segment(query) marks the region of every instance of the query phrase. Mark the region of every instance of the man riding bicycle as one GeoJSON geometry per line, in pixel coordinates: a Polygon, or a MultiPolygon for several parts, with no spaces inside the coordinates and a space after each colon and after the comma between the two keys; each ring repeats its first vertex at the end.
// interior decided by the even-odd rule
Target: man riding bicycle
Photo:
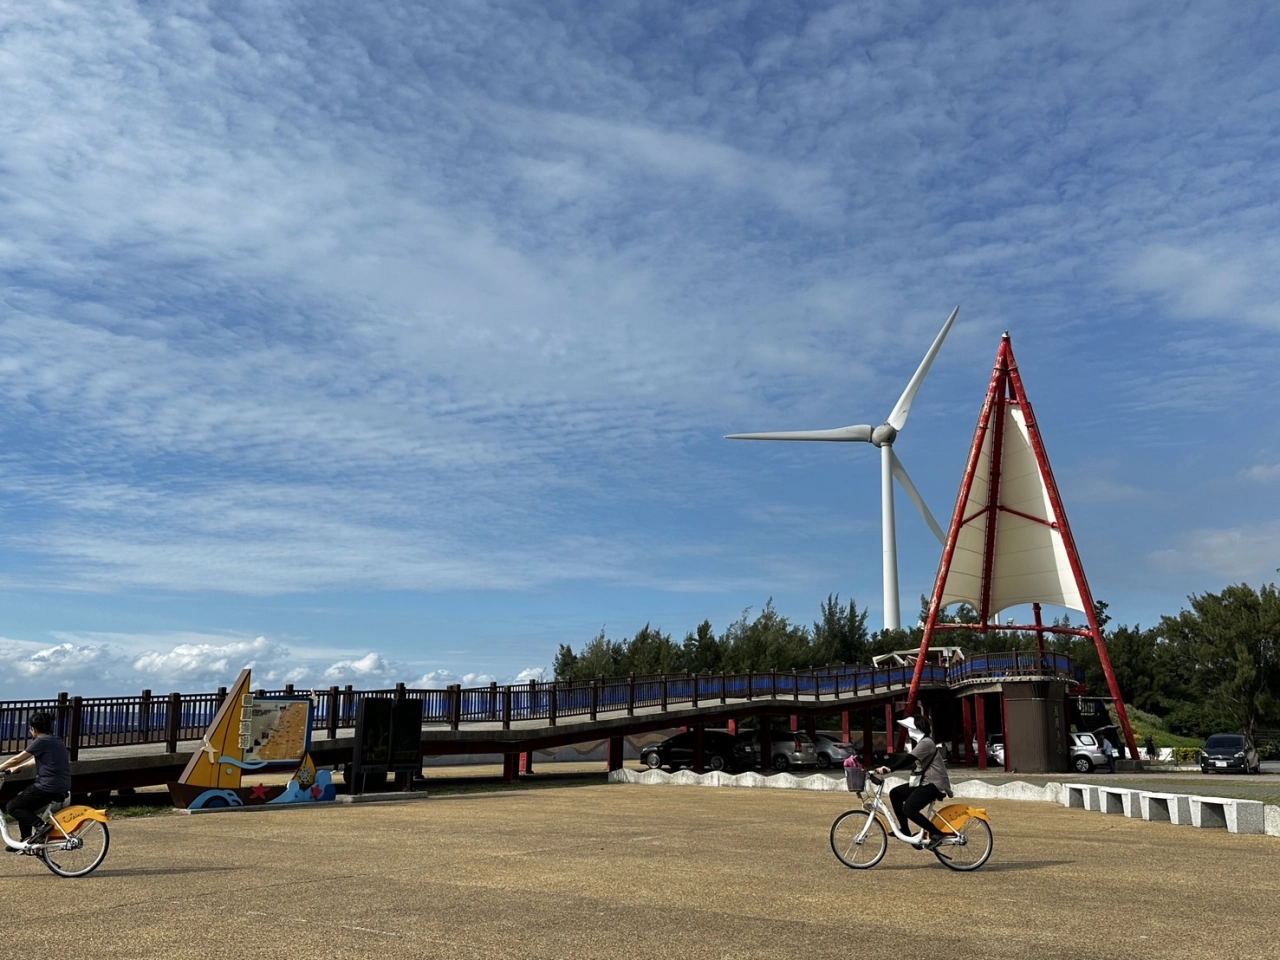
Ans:
{"type": "MultiPolygon", "coordinates": [[[[51,803],[61,802],[71,790],[71,776],[69,754],[62,740],[53,735],[53,717],[42,713],[31,716],[28,722],[32,739],[26,749],[0,764],[0,775],[11,773],[34,762],[36,769],[36,779],[9,802],[5,812],[18,821],[21,840],[39,842],[48,829],[48,825],[40,820],[38,812],[51,803]]],[[[8,852],[21,852],[16,848],[5,846],[8,852]]]]}
{"type": "Polygon", "coordinates": [[[922,716],[902,720],[897,723],[906,729],[911,747],[910,752],[892,755],[888,765],[879,767],[877,771],[882,776],[893,771],[911,767],[920,777],[919,785],[903,784],[890,791],[890,800],[901,830],[905,833],[910,831],[908,821],[921,827],[928,835],[923,848],[932,849],[945,837],[921,812],[930,804],[951,794],[951,787],[945,764],[939,756],[936,745],[930,736],[931,730],[927,719],[922,716]]]}

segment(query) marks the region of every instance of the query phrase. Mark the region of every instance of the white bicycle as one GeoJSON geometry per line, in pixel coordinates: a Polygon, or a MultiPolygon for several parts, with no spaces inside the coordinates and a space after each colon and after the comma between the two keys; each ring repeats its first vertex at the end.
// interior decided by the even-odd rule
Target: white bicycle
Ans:
{"type": "MultiPolygon", "coordinates": [[[[106,812],[82,805],[68,806],[54,812],[55,804],[49,804],[39,815],[46,828],[44,835],[34,842],[25,842],[10,835],[5,819],[0,816],[0,837],[6,846],[37,858],[51,871],[58,876],[75,878],[86,876],[98,867],[106,857],[110,843],[106,812]]],[[[0,771],[0,784],[5,778],[8,771],[0,771]]]]}
{"type": "MultiPolygon", "coordinates": [[[[898,827],[894,816],[883,801],[885,780],[868,772],[865,777],[877,786],[874,795],[864,799],[861,788],[855,791],[863,801],[863,808],[845,812],[836,818],[830,830],[831,848],[838,859],[849,868],[864,869],[873,867],[883,859],[887,851],[889,834],[919,849],[928,842],[924,830],[912,835],[904,834],[898,827]]],[[[939,861],[951,869],[961,871],[976,870],[988,861],[993,849],[993,837],[985,809],[971,807],[965,804],[949,804],[936,811],[932,802],[924,813],[944,836],[931,850],[939,861]]]]}

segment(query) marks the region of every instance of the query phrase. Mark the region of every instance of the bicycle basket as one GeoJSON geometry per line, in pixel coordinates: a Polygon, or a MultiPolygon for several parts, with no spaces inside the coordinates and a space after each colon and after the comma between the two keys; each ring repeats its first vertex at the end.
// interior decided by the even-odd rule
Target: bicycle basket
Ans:
{"type": "Polygon", "coordinates": [[[845,771],[847,788],[851,792],[860,793],[865,789],[866,783],[866,773],[865,769],[855,766],[846,766],[845,771]]]}

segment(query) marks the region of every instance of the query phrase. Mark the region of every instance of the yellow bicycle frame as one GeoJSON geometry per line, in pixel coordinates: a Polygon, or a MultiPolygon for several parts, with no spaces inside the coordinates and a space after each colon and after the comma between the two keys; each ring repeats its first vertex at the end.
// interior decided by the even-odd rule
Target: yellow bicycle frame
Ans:
{"type": "Polygon", "coordinates": [[[978,819],[990,822],[985,808],[979,808],[971,807],[965,804],[950,804],[935,812],[932,818],[934,825],[944,832],[957,833],[961,831],[970,819],[978,819]]]}
{"type": "Polygon", "coordinates": [[[84,805],[68,806],[54,814],[52,818],[53,826],[47,840],[59,839],[72,836],[81,825],[86,821],[94,820],[106,823],[108,818],[105,810],[99,810],[84,805]]]}

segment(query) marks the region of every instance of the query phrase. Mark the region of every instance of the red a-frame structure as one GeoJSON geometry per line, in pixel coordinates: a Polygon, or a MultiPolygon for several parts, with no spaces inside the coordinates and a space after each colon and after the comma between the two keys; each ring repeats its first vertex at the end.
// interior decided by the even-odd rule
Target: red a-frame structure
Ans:
{"type": "Polygon", "coordinates": [[[927,653],[936,630],[1035,631],[1042,651],[1045,632],[1093,638],[1132,758],[1139,754],[1097,619],[1092,597],[1031,406],[1028,402],[1007,331],[1002,337],[988,391],[976,429],[924,625],[924,633],[906,706],[907,716],[913,711],[927,653]],[[1040,603],[1051,603],[1084,612],[1089,628],[1047,627],[1041,623],[1040,603]],[[967,602],[979,612],[978,624],[939,623],[939,615],[949,604],[967,602]],[[998,616],[1004,608],[1033,603],[1035,624],[999,625],[998,616]]]}

